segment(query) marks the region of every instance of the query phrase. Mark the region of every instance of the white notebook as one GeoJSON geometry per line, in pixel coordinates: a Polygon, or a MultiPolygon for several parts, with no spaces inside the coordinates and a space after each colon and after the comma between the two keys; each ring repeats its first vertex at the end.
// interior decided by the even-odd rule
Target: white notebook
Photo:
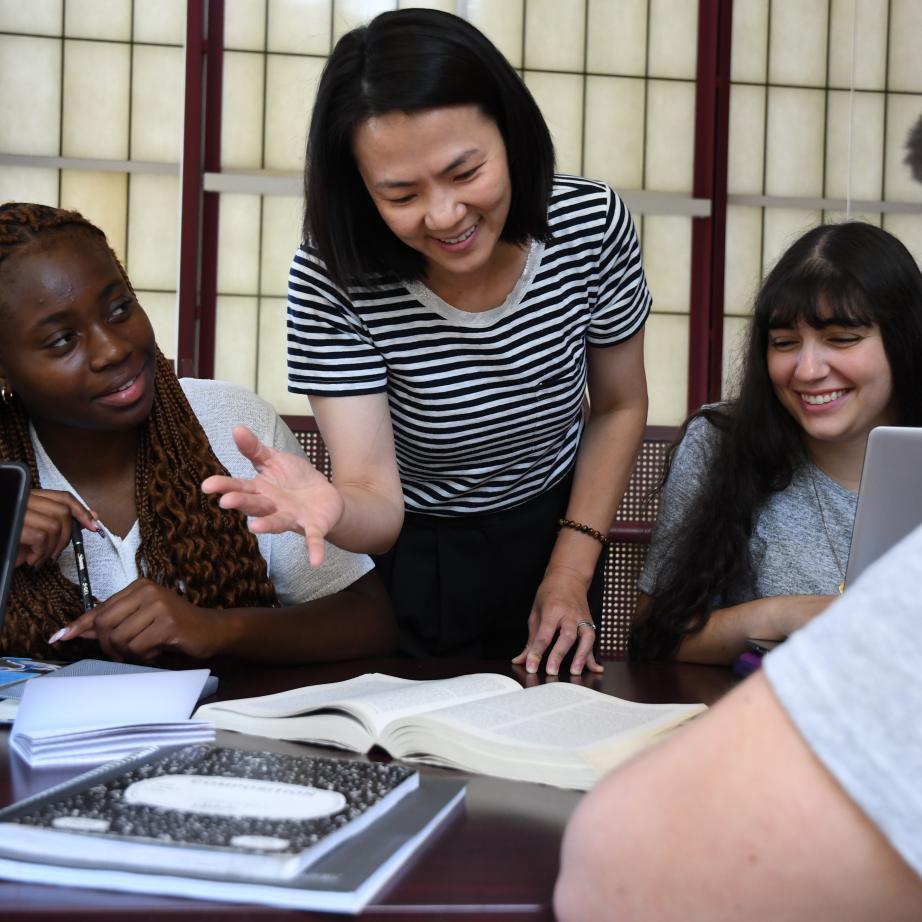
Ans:
{"type": "Polygon", "coordinates": [[[210,671],[206,669],[113,675],[60,677],[53,680],[32,680],[26,683],[22,699],[11,734],[10,747],[33,766],[92,765],[123,757],[141,748],[181,745],[214,740],[214,726],[210,722],[189,720],[210,671]]]}

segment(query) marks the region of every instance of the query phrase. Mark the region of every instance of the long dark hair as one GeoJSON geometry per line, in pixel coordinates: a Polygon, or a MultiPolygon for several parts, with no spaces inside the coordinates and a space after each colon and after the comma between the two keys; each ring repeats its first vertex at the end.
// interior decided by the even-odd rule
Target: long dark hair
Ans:
{"type": "Polygon", "coordinates": [[[305,212],[302,238],[315,246],[336,284],[372,284],[382,273],[409,280],[424,277],[425,257],[398,239],[386,226],[367,191],[356,164],[352,148],[354,132],[368,118],[390,112],[414,112],[430,108],[473,104],[496,123],[505,143],[512,189],[511,207],[500,239],[520,245],[531,239],[547,242],[550,236],[547,212],[553,178],[554,153],[549,131],[539,109],[520,77],[490,41],[467,21],[447,13],[423,9],[404,9],[380,14],[367,25],[351,30],[337,42],[321,76],[310,124],[305,169],[305,212]]]}
{"type": "MultiPolygon", "coordinates": [[[[244,515],[220,508],[216,498],[203,494],[198,486],[207,475],[227,473],[215,454],[170,365],[158,349],[154,382],[155,396],[150,415],[142,425],[135,472],[135,499],[141,539],[137,555],[137,568],[155,582],[182,593],[191,603],[212,609],[253,605],[276,606],[278,601],[255,537],[247,528],[244,515]]],[[[23,566],[16,568],[0,645],[7,654],[60,657],[63,651],[47,646],[46,638],[82,613],[78,588],[63,575],[54,559],[35,569],[23,566]]],[[[10,203],[0,206],[0,266],[25,249],[58,234],[84,235],[109,249],[104,233],[76,212],[27,203],[10,203]]],[[[41,486],[29,428],[29,411],[16,394],[0,404],[0,459],[22,461],[30,468],[34,488],[41,486]]],[[[89,643],[66,644],[65,655],[87,656],[89,643]]],[[[115,253],[109,250],[131,292],[131,284],[115,253]]]]}
{"type": "Polygon", "coordinates": [[[634,624],[630,641],[630,656],[647,660],[673,655],[685,637],[703,630],[712,612],[727,596],[755,591],[749,545],[757,512],[773,492],[785,489],[805,457],[799,426],[776,397],[768,373],[767,358],[770,330],[803,322],[817,329],[835,322],[847,326],[877,324],[893,380],[893,405],[901,425],[922,426],[922,275],[913,257],[896,237],[873,225],[852,222],[813,228],[792,245],[769,273],[756,300],[740,380],[738,397],[733,402],[700,409],[684,423],[679,442],[692,420],[702,417],[720,431],[697,503],[670,548],[668,562],[657,576],[650,609],[634,624]]]}

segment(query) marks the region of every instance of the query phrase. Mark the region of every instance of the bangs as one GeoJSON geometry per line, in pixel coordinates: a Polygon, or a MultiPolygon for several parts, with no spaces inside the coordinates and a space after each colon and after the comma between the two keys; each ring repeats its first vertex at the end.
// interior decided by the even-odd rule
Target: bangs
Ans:
{"type": "Polygon", "coordinates": [[[802,322],[816,329],[822,329],[829,326],[857,327],[874,325],[876,319],[863,292],[853,284],[848,284],[840,277],[833,277],[822,271],[805,273],[798,278],[789,278],[785,280],[767,306],[767,329],[790,328],[802,322]]]}

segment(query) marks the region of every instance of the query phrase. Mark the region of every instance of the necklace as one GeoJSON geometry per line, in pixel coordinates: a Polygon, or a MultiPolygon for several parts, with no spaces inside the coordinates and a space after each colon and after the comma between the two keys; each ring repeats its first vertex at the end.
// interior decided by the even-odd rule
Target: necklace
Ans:
{"type": "Polygon", "coordinates": [[[843,594],[845,587],[845,574],[830,535],[824,513],[822,502],[821,503],[812,464],[810,465],[809,470],[813,491],[827,543],[839,575],[840,581],[838,585],[838,593],[843,594]]]}

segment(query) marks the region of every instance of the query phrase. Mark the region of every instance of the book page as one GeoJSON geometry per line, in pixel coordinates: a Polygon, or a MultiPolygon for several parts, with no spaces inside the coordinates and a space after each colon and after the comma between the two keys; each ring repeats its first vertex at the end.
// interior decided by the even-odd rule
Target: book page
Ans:
{"type": "Polygon", "coordinates": [[[551,749],[572,750],[592,747],[610,741],[614,737],[631,735],[635,731],[654,733],[667,726],[704,709],[703,705],[644,704],[627,701],[567,683],[551,683],[466,704],[444,708],[429,716],[434,719],[486,737],[491,736],[506,743],[519,743],[551,749]]]}
{"type": "Polygon", "coordinates": [[[231,712],[259,718],[286,718],[325,708],[338,707],[360,700],[367,696],[388,692],[396,688],[420,683],[372,672],[346,681],[303,687],[270,695],[217,702],[203,706],[196,714],[207,717],[209,711],[218,710],[231,712]]]}
{"type": "Polygon", "coordinates": [[[361,700],[362,709],[377,733],[392,721],[452,705],[475,701],[510,692],[521,692],[522,688],[513,678],[496,674],[474,674],[441,680],[410,682],[403,687],[365,697],[361,700]]]}
{"type": "Polygon", "coordinates": [[[374,673],[342,682],[301,688],[273,695],[222,702],[204,706],[196,712],[196,717],[207,719],[210,712],[227,711],[257,718],[286,718],[323,709],[339,709],[355,715],[375,735],[388,723],[398,717],[412,715],[450,704],[475,700],[513,690],[521,691],[521,687],[514,679],[496,674],[476,674],[440,680],[410,680],[374,673]]]}

